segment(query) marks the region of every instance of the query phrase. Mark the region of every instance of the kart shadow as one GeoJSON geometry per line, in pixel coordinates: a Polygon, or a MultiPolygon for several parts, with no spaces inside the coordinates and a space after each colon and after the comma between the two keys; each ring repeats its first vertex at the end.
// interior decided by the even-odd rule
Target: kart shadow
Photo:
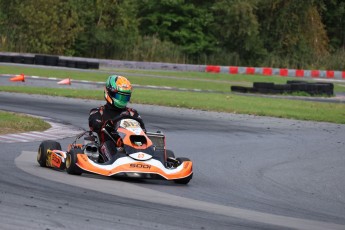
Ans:
{"type": "Polygon", "coordinates": [[[172,181],[161,180],[157,179],[146,179],[136,178],[118,177],[114,177],[116,176],[111,177],[107,177],[95,174],[89,174],[85,173],[81,175],[83,177],[92,178],[101,180],[118,181],[131,183],[136,184],[155,185],[174,186],[182,186],[179,184],[177,184],[172,181]]]}
{"type": "MultiPolygon", "coordinates": [[[[161,186],[161,185],[168,186],[175,186],[173,187],[179,186],[177,187],[181,186],[185,187],[187,185],[177,184],[172,181],[163,180],[155,179],[145,179],[139,178],[121,177],[111,176],[109,177],[95,174],[89,173],[82,173],[84,174],[80,175],[81,177],[90,178],[94,179],[101,180],[118,181],[131,183],[136,184],[140,184],[151,185],[156,186],[154,185],[161,186]]],[[[52,168],[52,170],[62,173],[68,173],[64,170],[56,169],[57,168],[52,168]]],[[[72,175],[71,175],[69,176],[74,176],[72,175]]]]}

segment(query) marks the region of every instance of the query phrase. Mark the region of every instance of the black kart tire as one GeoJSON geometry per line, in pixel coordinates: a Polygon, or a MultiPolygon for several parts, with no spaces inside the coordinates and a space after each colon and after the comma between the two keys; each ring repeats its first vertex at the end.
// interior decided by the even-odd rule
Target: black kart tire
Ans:
{"type": "Polygon", "coordinates": [[[88,62],[84,61],[76,61],[76,68],[85,69],[89,68],[88,67],[88,62]]]}
{"type": "Polygon", "coordinates": [[[237,86],[231,86],[230,88],[232,92],[247,93],[250,89],[249,87],[237,86]]]}
{"type": "Polygon", "coordinates": [[[57,56],[48,56],[48,54],[45,58],[45,65],[52,66],[57,66],[59,59],[59,57],[57,56]]]}
{"type": "Polygon", "coordinates": [[[36,58],[32,57],[23,56],[23,64],[30,64],[30,65],[34,64],[35,59],[36,58]]]}
{"type": "Polygon", "coordinates": [[[13,56],[12,58],[12,62],[15,63],[23,63],[23,56],[13,56]]]}
{"type": "Polygon", "coordinates": [[[67,151],[66,164],[66,170],[68,174],[75,175],[81,175],[82,173],[82,169],[81,169],[76,165],[77,161],[77,154],[84,154],[84,152],[80,149],[71,149],[68,153],[67,151]]]}
{"type": "Polygon", "coordinates": [[[41,167],[47,167],[46,160],[47,162],[47,151],[50,150],[61,150],[61,146],[60,143],[52,140],[46,140],[41,143],[38,149],[37,160],[37,161],[41,167]]]}
{"type": "Polygon", "coordinates": [[[6,55],[0,55],[0,62],[2,62],[11,63],[12,61],[12,56],[6,55]]]}
{"type": "Polygon", "coordinates": [[[2,60],[3,58],[3,62],[9,63],[13,62],[12,61],[13,56],[8,55],[4,55],[6,56],[3,56],[2,60]]]}
{"type": "Polygon", "coordinates": [[[76,66],[76,62],[72,60],[66,60],[66,67],[71,68],[75,68],[76,66]]]}
{"type": "Polygon", "coordinates": [[[67,61],[62,59],[59,59],[58,64],[57,65],[61,67],[66,67],[67,65],[67,61]]]}
{"type": "Polygon", "coordinates": [[[34,59],[36,60],[34,61],[36,65],[45,65],[45,61],[46,57],[45,55],[35,55],[34,59]]]}
{"type": "Polygon", "coordinates": [[[267,90],[270,89],[274,89],[274,83],[268,82],[254,82],[253,84],[253,88],[258,89],[263,89],[267,90]]]}
{"type": "Polygon", "coordinates": [[[290,84],[291,86],[291,90],[294,92],[300,92],[304,91],[302,92],[307,92],[307,83],[294,83],[290,84]]]}
{"type": "MultiPolygon", "coordinates": [[[[177,184],[188,184],[192,178],[193,177],[193,173],[187,177],[181,179],[177,179],[173,181],[177,184]]],[[[185,161],[190,161],[190,159],[189,158],[179,157],[181,158],[176,158],[180,163],[181,164],[185,161]]]]}
{"type": "Polygon", "coordinates": [[[291,90],[291,85],[289,84],[275,84],[274,86],[274,90],[278,90],[287,91],[291,90]]]}
{"type": "Polygon", "coordinates": [[[175,155],[173,151],[171,150],[166,150],[166,154],[167,158],[170,157],[175,158],[175,155]]]}
{"type": "Polygon", "coordinates": [[[88,68],[91,69],[99,69],[99,63],[97,62],[88,62],[88,68]]]}
{"type": "Polygon", "coordinates": [[[307,81],[295,80],[289,80],[288,79],[287,84],[302,84],[309,83],[307,81]]]}

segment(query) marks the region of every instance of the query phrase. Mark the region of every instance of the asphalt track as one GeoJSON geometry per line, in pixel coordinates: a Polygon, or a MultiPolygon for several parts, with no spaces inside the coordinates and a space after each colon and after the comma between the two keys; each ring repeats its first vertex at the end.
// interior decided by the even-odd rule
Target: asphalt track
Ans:
{"type": "MultiPolygon", "coordinates": [[[[345,229],[345,181],[343,177],[345,173],[344,163],[345,159],[345,125],[341,125],[242,115],[218,113],[152,106],[132,105],[141,113],[149,131],[162,130],[167,136],[167,147],[174,150],[176,155],[192,158],[194,165],[194,177],[188,186],[183,186],[161,181],[126,181],[89,175],[71,176],[59,171],[40,168],[36,162],[36,153],[39,143],[0,144],[0,229],[183,229],[345,229]]],[[[87,128],[88,111],[91,107],[102,105],[102,101],[83,100],[7,93],[0,93],[0,109],[21,112],[53,118],[60,122],[69,123],[79,128],[87,128]]],[[[64,147],[72,141],[71,137],[60,141],[64,147]]]]}

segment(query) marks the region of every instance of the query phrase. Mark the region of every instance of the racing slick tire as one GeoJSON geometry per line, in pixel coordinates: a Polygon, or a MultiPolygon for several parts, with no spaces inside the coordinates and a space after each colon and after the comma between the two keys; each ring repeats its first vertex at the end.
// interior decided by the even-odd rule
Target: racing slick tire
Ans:
{"type": "Polygon", "coordinates": [[[42,141],[38,149],[37,160],[37,161],[41,167],[47,167],[46,160],[47,162],[47,151],[50,150],[61,150],[61,146],[59,142],[54,141],[50,140],[42,141]]]}
{"type": "Polygon", "coordinates": [[[171,150],[166,150],[166,154],[167,158],[170,157],[175,158],[175,155],[173,151],[171,150]]]}
{"type": "MultiPolygon", "coordinates": [[[[191,179],[192,179],[193,175],[192,173],[191,175],[190,175],[187,177],[180,179],[175,179],[174,182],[178,184],[188,184],[191,179]]],[[[180,163],[181,164],[185,161],[190,161],[190,159],[189,158],[179,157],[181,158],[176,158],[180,163]]]]}
{"type": "Polygon", "coordinates": [[[80,154],[84,154],[84,152],[80,149],[71,149],[68,153],[67,151],[66,164],[66,170],[68,174],[75,175],[81,175],[82,173],[82,169],[81,169],[76,165],[77,161],[77,154],[82,153],[80,154]]]}

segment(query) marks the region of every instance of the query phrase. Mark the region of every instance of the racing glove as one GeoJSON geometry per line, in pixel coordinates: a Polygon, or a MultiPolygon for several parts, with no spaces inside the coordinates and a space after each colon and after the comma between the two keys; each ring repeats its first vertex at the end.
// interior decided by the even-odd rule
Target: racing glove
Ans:
{"type": "Polygon", "coordinates": [[[113,132],[115,129],[114,122],[111,120],[107,120],[104,124],[104,128],[108,131],[113,132]]]}
{"type": "Polygon", "coordinates": [[[132,108],[127,108],[123,113],[122,111],[121,115],[127,115],[131,116],[135,118],[140,118],[140,116],[136,110],[132,108]]]}

